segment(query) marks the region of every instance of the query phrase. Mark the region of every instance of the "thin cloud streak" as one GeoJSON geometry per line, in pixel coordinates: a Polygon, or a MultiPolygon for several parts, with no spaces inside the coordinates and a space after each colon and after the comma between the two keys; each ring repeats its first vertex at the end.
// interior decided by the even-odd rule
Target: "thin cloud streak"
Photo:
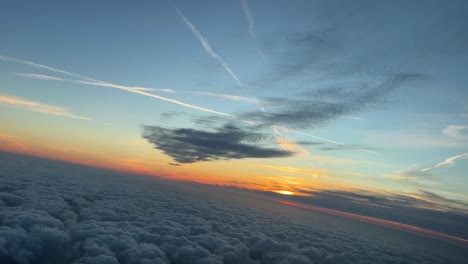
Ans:
{"type": "Polygon", "coordinates": [[[114,84],[93,79],[86,76],[81,75],[58,69],[44,65],[28,61],[5,56],[0,56],[0,60],[6,61],[7,62],[18,63],[55,72],[64,74],[66,75],[78,77],[85,80],[68,79],[45,75],[40,74],[36,74],[14,73],[18,76],[31,78],[52,80],[70,82],[88,85],[101,86],[119,89],[127,91],[154,98],[179,105],[201,111],[232,118],[237,119],[245,123],[250,124],[255,124],[255,122],[230,114],[194,105],[182,102],[177,100],[164,97],[148,93],[141,89],[146,87],[132,87],[114,84]]]}
{"type": "Polygon", "coordinates": [[[241,0],[242,4],[244,13],[248,22],[248,30],[250,35],[255,43],[257,51],[258,51],[262,58],[263,62],[266,62],[267,60],[265,55],[261,48],[259,46],[257,42],[256,36],[255,29],[254,30],[255,21],[249,6],[248,4],[248,0],[241,0]]]}
{"type": "Polygon", "coordinates": [[[381,155],[378,152],[363,148],[360,148],[355,146],[342,143],[337,141],[331,140],[321,137],[306,133],[293,130],[289,130],[289,132],[305,136],[317,139],[323,141],[331,143],[338,145],[344,146],[355,149],[361,150],[374,154],[381,155]]]}
{"type": "Polygon", "coordinates": [[[71,82],[90,85],[99,86],[103,86],[117,88],[117,86],[122,87],[126,87],[131,89],[135,91],[156,91],[161,92],[174,93],[175,91],[171,89],[149,88],[145,87],[133,86],[126,86],[118,85],[89,78],[86,77],[86,81],[82,80],[70,79],[62,78],[54,76],[45,75],[41,74],[25,73],[11,73],[17,76],[22,77],[34,79],[49,80],[62,81],[71,82]]]}
{"type": "Polygon", "coordinates": [[[453,236],[443,233],[414,226],[397,222],[362,215],[341,211],[315,206],[287,201],[281,201],[280,203],[284,205],[295,207],[322,213],[363,222],[398,230],[418,235],[436,239],[465,247],[468,247],[468,240],[458,237],[453,236]]]}
{"type": "Polygon", "coordinates": [[[192,23],[183,14],[180,9],[177,9],[180,16],[187,27],[195,36],[200,42],[203,46],[206,52],[219,62],[231,76],[236,82],[240,87],[244,89],[244,86],[237,77],[232,70],[227,64],[218,54],[214,52],[212,48],[208,42],[206,38],[204,38],[192,23]]]}
{"type": "Polygon", "coordinates": [[[419,171],[423,172],[426,172],[435,169],[437,169],[449,166],[454,165],[455,161],[459,159],[468,159],[468,152],[466,153],[465,153],[451,157],[448,158],[441,162],[436,164],[436,165],[430,167],[424,168],[419,171]]]}
{"type": "Polygon", "coordinates": [[[92,119],[73,114],[67,108],[58,106],[49,105],[38,102],[32,101],[18,97],[6,94],[0,93],[0,104],[4,104],[6,105],[19,107],[30,111],[37,112],[54,115],[58,116],[62,116],[70,118],[90,121],[92,119]]]}
{"type": "MultiPolygon", "coordinates": [[[[230,114],[194,105],[177,100],[153,94],[141,90],[142,87],[137,87],[125,86],[106,82],[100,81],[89,81],[70,79],[61,78],[50,76],[49,80],[55,80],[59,81],[76,83],[80,84],[96,86],[107,87],[123,90],[134,93],[158,99],[164,101],[179,105],[201,111],[237,119],[245,123],[254,124],[253,121],[242,119],[240,117],[230,114]]],[[[41,75],[39,78],[36,74],[31,75],[23,74],[18,76],[33,78],[45,79],[47,75],[41,75]]]]}
{"type": "Polygon", "coordinates": [[[70,76],[77,77],[86,80],[100,82],[96,80],[85,76],[73,73],[63,70],[44,65],[32,62],[11,57],[5,56],[0,55],[0,60],[7,62],[21,64],[27,65],[33,67],[50,71],[70,76]]]}
{"type": "Polygon", "coordinates": [[[46,75],[41,74],[25,73],[10,73],[12,74],[21,77],[29,78],[33,79],[50,80],[61,81],[64,79],[58,77],[46,75]]]}
{"type": "Polygon", "coordinates": [[[235,95],[225,94],[216,93],[200,91],[195,91],[194,94],[211,97],[226,99],[231,100],[240,101],[257,105],[261,103],[262,101],[255,98],[244,97],[235,95]]]}
{"type": "MultiPolygon", "coordinates": [[[[34,67],[65,74],[72,76],[77,76],[88,81],[62,78],[39,74],[13,73],[18,76],[37,79],[61,81],[89,85],[107,87],[124,90],[130,92],[139,94],[186,107],[193,109],[218,115],[233,118],[247,124],[253,125],[257,124],[255,121],[244,119],[238,116],[186,103],[173,99],[148,93],[140,89],[145,87],[137,87],[125,86],[101,81],[77,74],[54,68],[48,66],[35,63],[10,57],[0,56],[0,60],[11,62],[20,63],[34,67]]],[[[316,136],[309,134],[291,130],[288,129],[290,132],[318,139],[327,142],[352,148],[358,149],[375,154],[380,154],[377,152],[349,145],[336,141],[316,136]]],[[[251,103],[258,99],[223,94],[215,94],[218,96],[227,99],[239,101],[242,98],[251,103]]],[[[265,109],[260,104],[260,100],[256,103],[262,111],[265,112],[265,109]]],[[[181,12],[179,11],[182,18],[185,18],[181,12]]],[[[206,94],[208,92],[200,92],[206,94]]],[[[202,39],[204,38],[200,35],[199,35],[202,39]]]]}
{"type": "Polygon", "coordinates": [[[255,21],[254,20],[248,4],[248,0],[242,0],[242,2],[243,10],[248,21],[249,25],[249,33],[254,40],[256,37],[254,29],[254,25],[255,21]]]}

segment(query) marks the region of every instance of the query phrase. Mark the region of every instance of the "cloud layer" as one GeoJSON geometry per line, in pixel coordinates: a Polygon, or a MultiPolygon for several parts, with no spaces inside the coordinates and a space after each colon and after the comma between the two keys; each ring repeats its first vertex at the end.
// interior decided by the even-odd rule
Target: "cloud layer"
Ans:
{"type": "Polygon", "coordinates": [[[172,183],[145,177],[139,177],[108,171],[22,156],[1,153],[0,163],[4,169],[0,171],[0,263],[47,263],[121,263],[125,264],[134,263],[249,263],[253,264],[270,263],[456,263],[455,259],[420,249],[380,240],[364,235],[358,230],[333,228],[324,216],[314,215],[313,225],[299,220],[289,208],[281,207],[287,215],[272,212],[260,207],[261,199],[254,203],[240,191],[197,185],[172,183]]]}
{"type": "Polygon", "coordinates": [[[142,126],[142,137],[152,144],[158,149],[170,156],[176,161],[180,163],[191,163],[201,161],[208,161],[224,159],[264,158],[283,157],[287,157],[294,154],[289,151],[265,147],[259,143],[269,137],[267,135],[242,129],[229,124],[219,128],[215,132],[192,129],[171,129],[158,126],[142,126]]]}

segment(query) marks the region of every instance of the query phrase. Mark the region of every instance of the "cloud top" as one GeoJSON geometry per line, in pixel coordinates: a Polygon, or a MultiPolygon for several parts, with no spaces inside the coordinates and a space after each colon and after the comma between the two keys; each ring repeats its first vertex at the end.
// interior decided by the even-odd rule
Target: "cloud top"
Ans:
{"type": "MultiPolygon", "coordinates": [[[[346,225],[336,223],[337,219],[318,214],[309,214],[302,219],[303,213],[277,203],[269,202],[262,206],[267,197],[261,196],[264,201],[253,202],[257,196],[243,191],[184,183],[184,185],[158,180],[152,177],[136,177],[132,175],[23,156],[0,153],[0,179],[0,262],[5,263],[84,263],[88,264],[179,263],[254,264],[265,263],[277,264],[284,263],[367,263],[371,260],[380,263],[457,263],[456,255],[462,250],[439,253],[430,250],[378,239],[372,231],[349,229],[346,225]]],[[[447,250],[448,246],[436,250],[447,250]]]]}

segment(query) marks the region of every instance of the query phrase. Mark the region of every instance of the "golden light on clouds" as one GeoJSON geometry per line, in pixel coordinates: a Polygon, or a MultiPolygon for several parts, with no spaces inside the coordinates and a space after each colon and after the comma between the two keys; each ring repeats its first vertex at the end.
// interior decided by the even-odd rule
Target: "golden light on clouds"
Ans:
{"type": "Polygon", "coordinates": [[[278,190],[280,191],[275,191],[278,193],[284,195],[294,195],[294,192],[285,190],[278,190]]]}

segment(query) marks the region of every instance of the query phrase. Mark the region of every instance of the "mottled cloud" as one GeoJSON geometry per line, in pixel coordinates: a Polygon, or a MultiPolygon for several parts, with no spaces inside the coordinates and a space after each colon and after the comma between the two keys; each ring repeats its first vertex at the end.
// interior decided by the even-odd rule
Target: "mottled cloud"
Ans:
{"type": "Polygon", "coordinates": [[[35,112],[43,113],[53,115],[66,117],[75,119],[86,120],[88,121],[93,119],[77,115],[71,112],[67,108],[60,106],[55,106],[33,101],[18,97],[2,93],[0,93],[0,105],[15,107],[35,112]]]}
{"type": "MultiPolygon", "coordinates": [[[[97,263],[101,264],[166,263],[201,263],[226,264],[249,263],[293,264],[312,263],[367,263],[371,260],[388,263],[463,263],[465,248],[452,247],[448,245],[431,250],[417,245],[410,247],[377,234],[372,227],[355,229],[353,224],[347,225],[347,220],[286,207],[277,202],[285,196],[189,183],[182,183],[163,181],[153,177],[144,177],[30,157],[0,153],[0,197],[0,260],[4,263],[97,263]]],[[[354,196],[334,192],[307,198],[309,202],[342,204],[349,210],[370,209],[355,203],[342,203],[348,200],[355,201],[369,200],[381,203],[391,203],[390,198],[362,194],[354,196]]],[[[411,219],[444,230],[433,223],[444,223],[444,219],[451,219],[451,227],[460,235],[466,236],[466,216],[430,211],[420,214],[422,219],[411,219]]],[[[394,213],[403,212],[398,219],[415,215],[408,207],[405,211],[387,210],[387,216],[395,217],[394,213]]],[[[399,201],[412,203],[410,199],[401,197],[399,201]]],[[[379,214],[373,209],[372,214],[379,214]]]]}
{"type": "Polygon", "coordinates": [[[327,96],[305,96],[301,99],[277,98],[269,98],[263,99],[269,110],[268,112],[258,111],[249,112],[242,115],[245,118],[251,120],[262,126],[267,126],[276,125],[296,129],[316,128],[327,125],[341,117],[351,115],[359,112],[377,107],[388,94],[395,89],[408,82],[418,80],[425,77],[419,74],[397,74],[375,85],[367,85],[345,90],[335,90],[327,96]]]}
{"type": "Polygon", "coordinates": [[[152,144],[157,149],[170,156],[176,161],[180,163],[189,163],[227,159],[262,158],[287,157],[292,156],[294,153],[290,151],[276,149],[263,146],[260,142],[268,140],[268,135],[239,128],[233,125],[228,124],[213,131],[208,131],[185,128],[175,129],[165,128],[158,126],[142,126],[142,137],[152,144]]]}

